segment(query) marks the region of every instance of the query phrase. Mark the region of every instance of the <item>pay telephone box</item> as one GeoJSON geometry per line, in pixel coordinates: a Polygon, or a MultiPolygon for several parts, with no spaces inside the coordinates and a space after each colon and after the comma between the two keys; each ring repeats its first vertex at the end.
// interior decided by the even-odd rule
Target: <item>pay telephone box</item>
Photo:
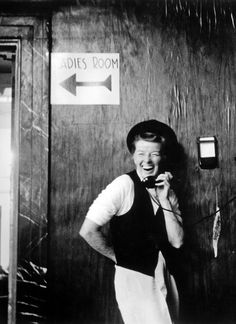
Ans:
{"type": "Polygon", "coordinates": [[[198,156],[199,166],[203,169],[213,169],[218,167],[218,149],[217,140],[215,136],[211,136],[213,137],[199,137],[197,138],[198,152],[198,156]]]}

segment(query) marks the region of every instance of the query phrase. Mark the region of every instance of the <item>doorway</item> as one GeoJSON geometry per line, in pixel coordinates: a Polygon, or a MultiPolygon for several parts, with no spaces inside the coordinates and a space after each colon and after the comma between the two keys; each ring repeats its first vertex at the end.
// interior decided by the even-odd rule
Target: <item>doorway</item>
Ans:
{"type": "Polygon", "coordinates": [[[0,40],[0,303],[1,323],[14,323],[15,319],[17,258],[17,230],[18,190],[18,149],[19,145],[18,140],[19,136],[18,125],[18,117],[19,111],[18,106],[19,102],[18,97],[18,65],[17,67],[19,48],[19,41],[10,41],[0,40]]]}

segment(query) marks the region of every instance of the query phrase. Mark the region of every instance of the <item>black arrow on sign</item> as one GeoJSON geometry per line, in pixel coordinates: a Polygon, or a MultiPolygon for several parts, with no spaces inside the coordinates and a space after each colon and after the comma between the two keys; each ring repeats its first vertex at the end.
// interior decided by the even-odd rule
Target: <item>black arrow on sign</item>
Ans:
{"type": "Polygon", "coordinates": [[[76,74],[74,74],[62,82],[61,81],[60,85],[69,92],[76,96],[76,87],[86,87],[103,86],[107,88],[107,89],[111,91],[112,87],[111,80],[111,75],[108,76],[104,81],[86,82],[82,82],[76,81],[76,74]]]}

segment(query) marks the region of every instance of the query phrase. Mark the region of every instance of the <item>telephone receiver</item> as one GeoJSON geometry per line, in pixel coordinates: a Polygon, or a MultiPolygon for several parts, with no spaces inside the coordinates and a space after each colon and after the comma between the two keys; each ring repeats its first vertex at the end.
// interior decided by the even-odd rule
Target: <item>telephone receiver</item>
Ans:
{"type": "Polygon", "coordinates": [[[145,178],[142,181],[142,182],[146,188],[155,188],[158,184],[159,183],[160,183],[164,180],[160,180],[156,181],[156,178],[158,177],[154,176],[149,176],[145,178]]]}
{"type": "MultiPolygon", "coordinates": [[[[157,183],[161,183],[163,181],[161,180],[156,181],[156,179],[158,175],[156,176],[149,176],[143,179],[142,182],[146,188],[154,188],[159,184],[157,183]]],[[[166,171],[162,169],[158,174],[164,173],[166,171]]]]}
{"type": "Polygon", "coordinates": [[[142,182],[146,188],[155,188],[156,186],[156,177],[154,176],[149,176],[145,178],[142,180],[142,182]]]}

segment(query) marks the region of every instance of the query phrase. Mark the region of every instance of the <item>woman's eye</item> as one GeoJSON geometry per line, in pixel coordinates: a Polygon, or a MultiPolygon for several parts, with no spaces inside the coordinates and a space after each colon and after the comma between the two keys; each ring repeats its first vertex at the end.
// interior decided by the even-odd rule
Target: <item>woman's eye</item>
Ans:
{"type": "Polygon", "coordinates": [[[161,155],[158,153],[152,153],[152,156],[157,157],[161,155]]]}

